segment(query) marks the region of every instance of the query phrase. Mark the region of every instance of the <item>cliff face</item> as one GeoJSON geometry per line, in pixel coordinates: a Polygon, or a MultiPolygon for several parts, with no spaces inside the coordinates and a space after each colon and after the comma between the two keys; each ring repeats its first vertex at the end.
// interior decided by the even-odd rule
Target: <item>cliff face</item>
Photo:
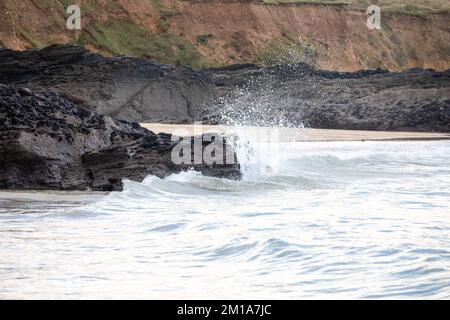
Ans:
{"type": "Polygon", "coordinates": [[[450,16],[447,9],[440,13],[427,12],[423,13],[405,9],[392,12],[382,7],[382,30],[369,30],[366,26],[367,17],[363,6],[319,5],[297,4],[271,5],[256,1],[211,1],[151,0],[78,0],[73,2],[82,5],[82,30],[72,31],[65,28],[65,7],[71,2],[60,0],[3,0],[0,4],[0,45],[17,50],[43,47],[49,44],[74,42],[107,56],[122,54],[153,59],[158,62],[197,67],[207,67],[246,62],[267,63],[308,62],[321,69],[343,71],[382,67],[392,70],[404,70],[412,67],[431,68],[442,70],[450,68],[450,16]]]}

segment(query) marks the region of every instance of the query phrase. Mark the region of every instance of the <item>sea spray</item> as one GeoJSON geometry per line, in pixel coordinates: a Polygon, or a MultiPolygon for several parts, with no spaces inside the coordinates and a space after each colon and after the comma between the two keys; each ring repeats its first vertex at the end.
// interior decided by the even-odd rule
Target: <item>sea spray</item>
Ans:
{"type": "Polygon", "coordinates": [[[447,141],[404,142],[280,142],[280,168],[275,175],[249,175],[241,181],[206,177],[197,172],[189,171],[169,176],[164,179],[149,175],[142,183],[126,180],[124,192],[114,192],[100,200],[86,206],[84,201],[62,201],[61,197],[52,197],[37,193],[31,199],[2,199],[0,210],[0,233],[5,236],[0,249],[3,291],[0,296],[7,298],[147,298],[198,298],[218,299],[237,298],[270,299],[275,295],[280,298],[449,298],[450,254],[448,247],[450,224],[450,166],[448,160],[450,145],[447,141]],[[67,279],[72,279],[73,285],[67,286],[67,279]]]}
{"type": "Polygon", "coordinates": [[[243,179],[252,178],[263,175],[272,175],[278,173],[280,162],[280,143],[279,128],[265,128],[263,131],[262,128],[238,126],[226,127],[227,134],[235,136],[234,143],[234,147],[241,169],[243,179]]]}
{"type": "MultiPolygon", "coordinates": [[[[219,126],[223,125],[227,134],[234,137],[233,141],[244,179],[261,175],[273,175],[279,170],[280,156],[280,129],[293,128],[300,129],[305,128],[304,124],[297,121],[293,124],[291,114],[285,111],[294,103],[286,93],[280,101],[278,93],[283,88],[275,87],[273,80],[281,77],[288,78],[292,76],[302,76],[313,70],[307,65],[297,60],[295,64],[272,68],[262,77],[248,77],[246,81],[236,86],[231,92],[218,98],[214,104],[207,108],[202,118],[219,126]]],[[[296,141],[293,135],[291,141],[296,141]]],[[[297,129],[295,135],[300,134],[297,129]]]]}

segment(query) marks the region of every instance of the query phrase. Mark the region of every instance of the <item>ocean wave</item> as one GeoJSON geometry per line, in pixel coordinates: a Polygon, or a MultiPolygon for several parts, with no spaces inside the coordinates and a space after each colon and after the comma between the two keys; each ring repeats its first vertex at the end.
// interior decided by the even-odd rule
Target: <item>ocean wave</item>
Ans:
{"type": "Polygon", "coordinates": [[[96,197],[87,203],[77,198],[68,206],[47,195],[31,208],[29,203],[23,203],[21,214],[7,213],[11,205],[4,203],[0,233],[5,234],[2,252],[5,267],[22,266],[4,273],[5,287],[18,286],[30,297],[36,292],[26,292],[29,282],[16,279],[26,270],[42,296],[55,296],[54,284],[73,276],[73,268],[81,268],[84,278],[78,278],[80,288],[92,288],[109,296],[134,295],[138,286],[159,297],[178,291],[181,283],[189,296],[193,294],[226,298],[228,294],[261,297],[277,295],[284,298],[319,297],[360,298],[449,297],[450,256],[448,251],[450,163],[441,159],[450,155],[450,144],[446,142],[410,143],[294,143],[280,146],[278,167],[270,167],[270,153],[258,161],[244,164],[244,179],[236,181],[204,176],[198,172],[188,171],[171,175],[163,179],[150,175],[142,181],[124,180],[124,190],[96,197]],[[24,265],[23,252],[35,252],[32,263],[24,265]],[[111,292],[111,283],[116,283],[127,282],[111,292]],[[97,277],[106,278],[97,284],[89,280],[97,277]],[[55,279],[53,270],[58,270],[61,280],[55,279]]]}

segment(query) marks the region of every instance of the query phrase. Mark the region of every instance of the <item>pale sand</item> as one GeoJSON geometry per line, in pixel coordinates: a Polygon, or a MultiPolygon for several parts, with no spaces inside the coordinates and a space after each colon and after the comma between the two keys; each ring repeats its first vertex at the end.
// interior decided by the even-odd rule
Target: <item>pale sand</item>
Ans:
{"type": "Polygon", "coordinates": [[[204,133],[224,133],[228,134],[244,132],[254,135],[263,140],[274,139],[278,138],[281,142],[297,141],[301,142],[306,141],[375,141],[418,140],[450,140],[450,133],[407,132],[375,131],[349,130],[313,129],[285,128],[251,127],[238,128],[223,126],[208,125],[196,126],[194,132],[194,126],[190,124],[170,124],[148,123],[142,123],[141,125],[156,133],[164,132],[165,133],[170,133],[181,136],[196,135],[204,133]]]}

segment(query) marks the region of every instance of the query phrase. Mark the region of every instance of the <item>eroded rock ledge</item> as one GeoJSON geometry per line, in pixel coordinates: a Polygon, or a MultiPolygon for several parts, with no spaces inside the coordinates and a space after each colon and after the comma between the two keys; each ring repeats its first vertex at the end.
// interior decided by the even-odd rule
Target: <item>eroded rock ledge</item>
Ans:
{"type": "Polygon", "coordinates": [[[202,106],[212,101],[213,97],[214,82],[206,73],[186,68],[158,64],[148,60],[122,56],[118,57],[107,58],[94,54],[83,48],[75,45],[52,45],[40,50],[17,51],[6,49],[0,49],[0,83],[7,85],[15,85],[28,87],[34,90],[53,91],[82,107],[98,113],[129,121],[148,122],[179,123],[191,122],[201,111],[202,106]]]}
{"type": "Polygon", "coordinates": [[[122,190],[121,180],[125,178],[140,181],[148,175],[165,176],[192,168],[206,175],[236,179],[240,178],[240,164],[189,164],[175,165],[171,159],[171,152],[176,144],[168,134],[156,134],[142,127],[137,123],[131,123],[95,113],[80,107],[52,92],[44,91],[33,91],[28,88],[0,85],[0,189],[100,190],[105,191],[122,190]]]}

